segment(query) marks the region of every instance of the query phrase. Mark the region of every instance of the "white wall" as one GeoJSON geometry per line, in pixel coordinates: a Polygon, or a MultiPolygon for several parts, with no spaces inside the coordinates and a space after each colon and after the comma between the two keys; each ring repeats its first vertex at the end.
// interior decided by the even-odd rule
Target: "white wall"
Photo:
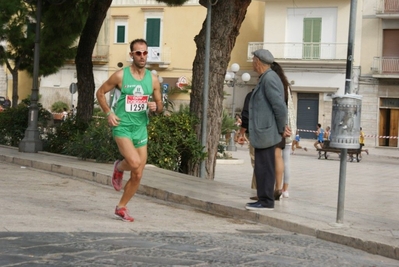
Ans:
{"type": "Polygon", "coordinates": [[[336,42],[337,22],[337,8],[287,8],[287,21],[286,38],[286,42],[303,42],[303,22],[304,18],[322,18],[321,43],[332,43],[336,42]]]}
{"type": "MultiPolygon", "coordinates": [[[[72,96],[69,90],[70,84],[77,82],[76,73],[76,69],[74,65],[65,65],[60,71],[55,74],[45,77],[41,77],[39,93],[41,97],[40,100],[44,108],[49,109],[53,103],[57,101],[61,101],[65,102],[71,106],[72,104],[77,106],[77,100],[78,96],[79,88],[77,93],[73,94],[73,102],[71,102],[72,96]]],[[[95,66],[93,70],[94,79],[96,91],[108,78],[108,66],[104,65],[105,66],[95,66]]]]}

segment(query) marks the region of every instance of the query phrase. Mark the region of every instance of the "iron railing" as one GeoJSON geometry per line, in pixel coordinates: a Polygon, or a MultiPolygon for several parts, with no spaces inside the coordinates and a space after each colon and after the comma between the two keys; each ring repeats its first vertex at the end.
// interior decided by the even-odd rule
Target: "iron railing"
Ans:
{"type": "Polygon", "coordinates": [[[267,49],[273,54],[276,59],[299,60],[297,59],[308,60],[346,60],[347,54],[347,43],[321,43],[305,42],[301,43],[289,42],[276,43],[266,42],[250,42],[248,45],[248,51],[247,58],[250,62],[253,56],[252,53],[258,49],[267,49]]]}
{"type": "Polygon", "coordinates": [[[395,13],[399,14],[399,0],[378,0],[376,11],[377,14],[395,14],[395,13]]]}
{"type": "MultiPolygon", "coordinates": [[[[113,6],[164,6],[167,4],[160,3],[154,0],[113,0],[112,5],[113,6]]],[[[199,0],[189,0],[183,5],[199,5],[199,0]]]]}
{"type": "Polygon", "coordinates": [[[374,73],[383,74],[398,74],[399,76],[399,57],[374,57],[373,60],[373,65],[372,69],[374,73]]]}

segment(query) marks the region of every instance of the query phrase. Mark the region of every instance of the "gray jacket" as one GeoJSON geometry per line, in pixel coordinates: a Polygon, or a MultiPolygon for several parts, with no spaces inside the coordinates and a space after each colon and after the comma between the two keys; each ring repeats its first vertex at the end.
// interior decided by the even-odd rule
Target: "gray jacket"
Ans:
{"type": "Polygon", "coordinates": [[[287,121],[287,108],[284,99],[284,88],[280,78],[273,70],[269,69],[261,75],[257,84],[252,94],[249,104],[249,131],[251,134],[249,137],[251,145],[255,148],[262,149],[271,147],[279,143],[282,139],[282,133],[284,132],[287,121]]]}

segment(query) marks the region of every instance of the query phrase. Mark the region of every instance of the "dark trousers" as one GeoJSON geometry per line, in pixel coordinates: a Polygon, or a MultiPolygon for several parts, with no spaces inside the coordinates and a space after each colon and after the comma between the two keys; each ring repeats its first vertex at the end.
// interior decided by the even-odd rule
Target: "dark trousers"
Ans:
{"type": "Polygon", "coordinates": [[[275,175],[275,146],[263,149],[255,149],[255,165],[254,170],[256,178],[257,186],[257,195],[261,204],[266,207],[274,208],[274,197],[275,175]]]}

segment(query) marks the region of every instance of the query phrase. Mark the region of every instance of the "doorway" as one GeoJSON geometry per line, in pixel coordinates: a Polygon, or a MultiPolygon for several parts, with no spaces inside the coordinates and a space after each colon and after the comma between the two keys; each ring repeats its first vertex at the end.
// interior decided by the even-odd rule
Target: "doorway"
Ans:
{"type": "MultiPolygon", "coordinates": [[[[298,93],[297,124],[298,129],[304,130],[315,131],[318,122],[319,108],[319,93],[298,93]]],[[[312,132],[301,131],[300,134],[301,138],[310,139],[315,139],[316,135],[312,132]]]]}
{"type": "MultiPolygon", "coordinates": [[[[398,129],[399,123],[399,108],[385,107],[380,107],[379,124],[379,136],[385,136],[396,137],[396,138],[379,138],[378,143],[379,146],[398,147],[398,139],[399,133],[398,129]]],[[[387,106],[392,106],[392,104],[399,104],[399,99],[381,99],[381,103],[387,106]]]]}

